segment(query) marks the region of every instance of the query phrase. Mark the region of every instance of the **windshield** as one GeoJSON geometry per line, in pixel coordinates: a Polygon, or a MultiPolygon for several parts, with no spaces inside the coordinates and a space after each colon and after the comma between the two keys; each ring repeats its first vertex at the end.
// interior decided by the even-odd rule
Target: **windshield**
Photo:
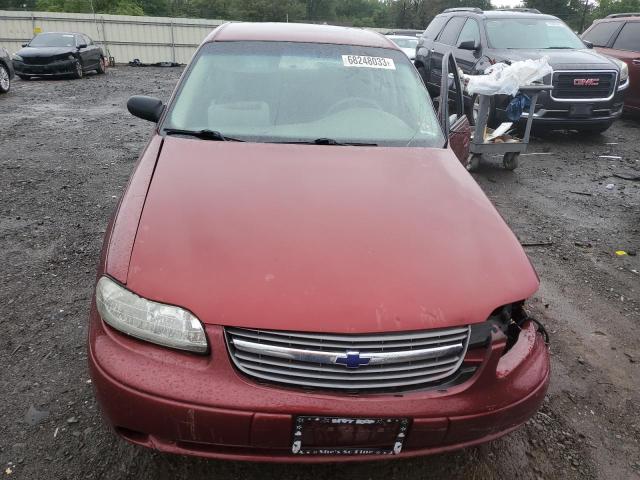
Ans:
{"type": "Polygon", "coordinates": [[[237,139],[258,142],[289,142],[331,139],[341,143],[369,143],[388,146],[443,146],[444,139],[429,96],[414,67],[402,52],[390,49],[328,44],[281,42],[236,41],[208,43],[200,50],[189,69],[169,110],[163,129],[212,130],[237,139]]]}
{"type": "Polygon", "coordinates": [[[586,47],[579,38],[560,20],[548,19],[520,18],[507,18],[503,19],[491,19],[486,21],[486,28],[489,44],[495,49],[582,49],[586,47]]]}
{"type": "Polygon", "coordinates": [[[28,46],[35,47],[75,47],[75,39],[74,35],[70,34],[48,33],[44,33],[46,34],[41,34],[32,39],[28,46]]]}
{"type": "Polygon", "coordinates": [[[414,48],[416,47],[418,43],[418,39],[416,38],[405,38],[391,37],[391,39],[398,47],[403,48],[414,48]]]}

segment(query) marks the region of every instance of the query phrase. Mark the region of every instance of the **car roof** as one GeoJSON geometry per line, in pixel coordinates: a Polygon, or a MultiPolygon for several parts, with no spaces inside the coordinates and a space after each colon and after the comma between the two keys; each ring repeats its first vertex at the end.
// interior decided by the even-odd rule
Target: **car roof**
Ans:
{"type": "Polygon", "coordinates": [[[506,10],[489,10],[483,11],[479,9],[463,8],[462,9],[445,11],[437,16],[466,16],[473,15],[488,18],[527,18],[538,19],[557,20],[558,18],[554,16],[546,14],[527,11],[506,10]]]}
{"type": "Polygon", "coordinates": [[[357,28],[295,23],[275,23],[263,22],[259,23],[241,22],[225,23],[213,31],[205,38],[205,43],[216,41],[273,41],[339,44],[399,49],[394,43],[383,35],[374,31],[357,28]]]}
{"type": "Polygon", "coordinates": [[[640,21],[640,13],[622,13],[620,14],[612,14],[600,19],[595,20],[594,23],[604,22],[619,21],[640,21]]]}
{"type": "Polygon", "coordinates": [[[85,35],[87,34],[76,32],[64,32],[52,31],[48,31],[46,32],[42,32],[37,34],[36,36],[51,34],[64,35],[85,35]]]}
{"type": "Polygon", "coordinates": [[[488,18],[521,18],[544,19],[557,19],[557,17],[550,15],[539,13],[523,12],[519,12],[504,10],[506,11],[484,11],[482,15],[488,18]]]}

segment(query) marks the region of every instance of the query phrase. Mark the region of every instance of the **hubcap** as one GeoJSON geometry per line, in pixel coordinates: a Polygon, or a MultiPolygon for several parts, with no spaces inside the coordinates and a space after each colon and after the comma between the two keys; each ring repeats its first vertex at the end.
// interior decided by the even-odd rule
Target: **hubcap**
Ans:
{"type": "Polygon", "coordinates": [[[82,76],[82,68],[79,62],[76,62],[76,69],[79,76],[82,76]]]}
{"type": "Polygon", "coordinates": [[[3,66],[1,67],[0,68],[0,88],[1,86],[3,90],[8,90],[10,83],[9,76],[8,72],[4,66],[3,66]]]}

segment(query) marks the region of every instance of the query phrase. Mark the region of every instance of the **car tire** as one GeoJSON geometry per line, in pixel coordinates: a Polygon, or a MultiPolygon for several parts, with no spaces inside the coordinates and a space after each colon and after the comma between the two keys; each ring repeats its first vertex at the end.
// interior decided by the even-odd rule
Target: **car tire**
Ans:
{"type": "Polygon", "coordinates": [[[10,89],[11,84],[9,70],[4,64],[0,64],[0,93],[8,93],[10,89]]]}
{"type": "Polygon", "coordinates": [[[480,98],[476,93],[471,97],[471,101],[466,109],[466,113],[470,126],[476,126],[477,115],[479,110],[479,106],[480,98]]]}
{"type": "Polygon", "coordinates": [[[82,78],[84,73],[83,68],[81,63],[77,58],[74,63],[74,67],[73,78],[80,79],[82,78]]]}
{"type": "Polygon", "coordinates": [[[100,59],[98,66],[98,67],[96,70],[97,74],[105,74],[106,70],[106,65],[104,57],[101,56],[100,59]]]}
{"type": "Polygon", "coordinates": [[[474,172],[478,170],[482,159],[482,155],[480,154],[472,154],[469,158],[466,167],[469,172],[474,172]]]}
{"type": "Polygon", "coordinates": [[[514,171],[518,167],[519,163],[519,153],[515,152],[504,153],[503,160],[503,165],[506,170],[514,171]]]}

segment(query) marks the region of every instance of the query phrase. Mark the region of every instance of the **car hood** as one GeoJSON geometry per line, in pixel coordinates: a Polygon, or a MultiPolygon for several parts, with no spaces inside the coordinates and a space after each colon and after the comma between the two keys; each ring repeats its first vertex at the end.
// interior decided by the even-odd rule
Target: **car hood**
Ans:
{"type": "Polygon", "coordinates": [[[491,57],[497,57],[498,61],[502,59],[507,59],[513,62],[530,59],[538,59],[544,56],[549,56],[549,63],[554,70],[562,70],[619,69],[613,61],[592,49],[571,50],[553,49],[525,50],[512,49],[510,50],[493,50],[491,57]]]}
{"type": "Polygon", "coordinates": [[[128,288],[146,298],[187,308],[207,324],[301,331],[352,333],[414,330],[446,327],[483,321],[498,306],[529,297],[538,287],[537,276],[519,243],[485,195],[449,149],[358,147],[238,143],[167,137],[162,147],[141,217],[131,256],[127,282],[128,288]]]}
{"type": "Polygon", "coordinates": [[[75,53],[76,49],[73,47],[25,47],[16,52],[17,54],[24,58],[35,57],[49,57],[62,55],[75,53]]]}

